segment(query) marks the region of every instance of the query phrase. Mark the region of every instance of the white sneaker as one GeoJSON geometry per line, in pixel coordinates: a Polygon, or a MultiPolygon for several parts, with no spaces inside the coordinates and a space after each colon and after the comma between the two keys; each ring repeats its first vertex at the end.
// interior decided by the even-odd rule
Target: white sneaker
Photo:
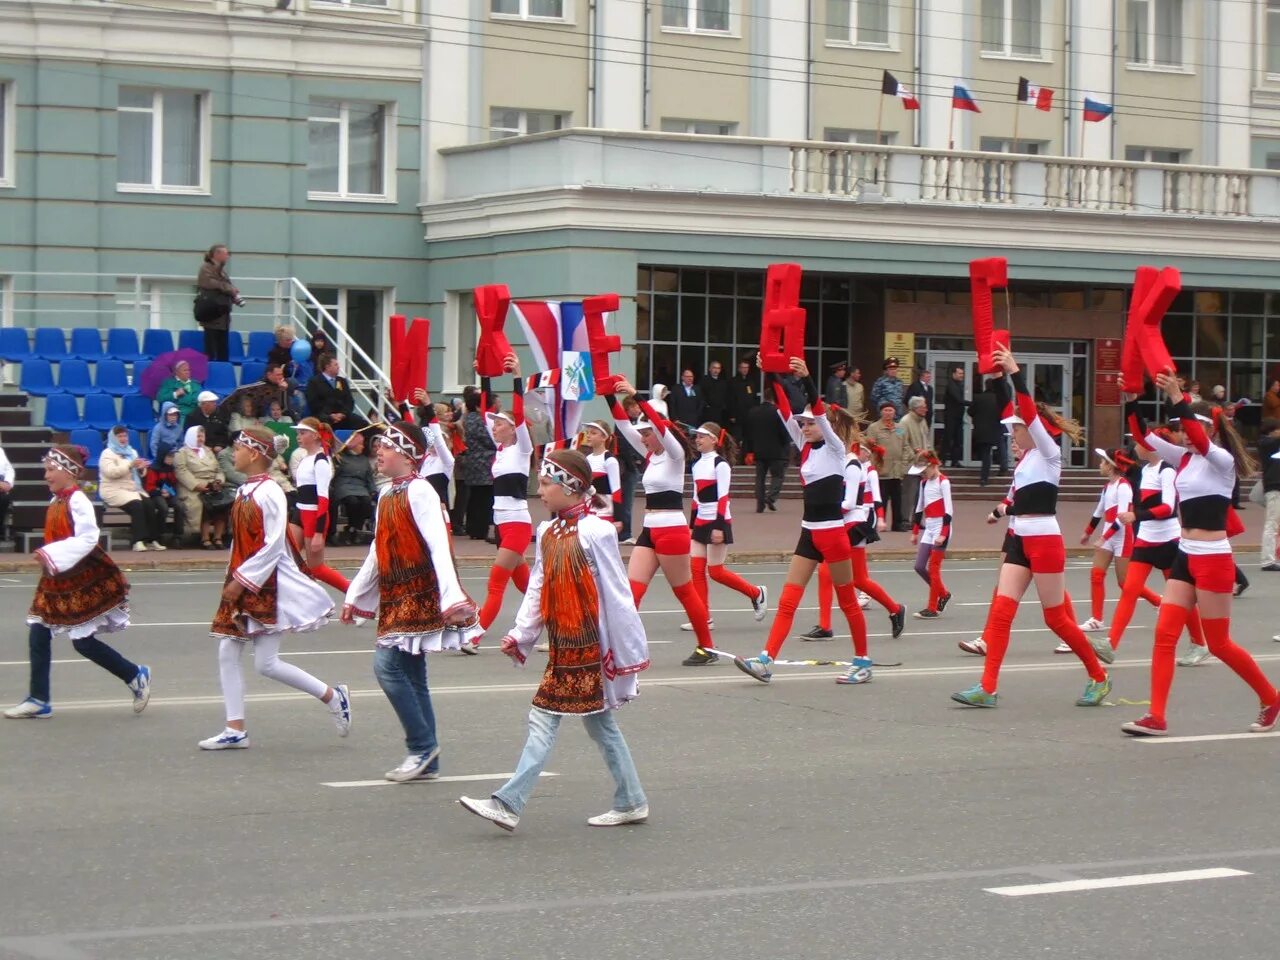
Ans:
{"type": "Polygon", "coordinates": [[[146,543],[142,541],[138,541],[133,544],[132,549],[133,552],[145,552],[149,549],[146,543]]]}
{"type": "Polygon", "coordinates": [[[351,726],[351,710],[349,698],[349,690],[347,684],[337,684],[333,686],[334,698],[328,703],[339,736],[343,738],[348,736],[351,726]]]}
{"type": "Polygon", "coordinates": [[[620,545],[626,545],[635,546],[637,542],[634,537],[631,537],[621,541],[620,545]]]}
{"type": "Polygon", "coordinates": [[[1085,632],[1095,632],[1104,630],[1106,626],[1103,621],[1091,617],[1079,625],[1080,629],[1085,632]]]}
{"type": "Polygon", "coordinates": [[[760,584],[758,596],[752,600],[753,613],[755,621],[759,622],[763,620],[767,614],[768,608],[768,587],[760,584]]]}
{"type": "Polygon", "coordinates": [[[1062,655],[1063,654],[1069,654],[1073,653],[1071,648],[1066,642],[1060,642],[1054,649],[1054,654],[1062,655]]]}
{"type": "MultiPolygon", "coordinates": [[[[685,632],[693,632],[694,628],[692,624],[688,622],[682,623],[680,629],[685,632]]],[[[715,622],[713,618],[707,621],[707,627],[710,631],[715,628],[715,622]]],[[[755,619],[759,620],[762,619],[762,616],[755,619]]]]}
{"type": "Polygon", "coordinates": [[[212,751],[234,749],[245,749],[251,747],[247,732],[226,728],[221,734],[198,742],[199,749],[212,751]]]}
{"type": "Polygon", "coordinates": [[[19,704],[4,711],[4,717],[11,719],[40,719],[49,718],[52,714],[52,707],[48,702],[37,700],[33,698],[27,698],[19,704]]]}
{"type": "Polygon", "coordinates": [[[550,649],[550,644],[547,642],[539,642],[534,645],[534,652],[549,653],[550,649]]]}
{"type": "Polygon", "coordinates": [[[479,653],[479,646],[480,642],[478,638],[470,642],[464,641],[459,648],[459,652],[468,656],[477,656],[479,653]]]}
{"type": "Polygon", "coordinates": [[[148,544],[149,549],[153,551],[166,551],[168,548],[161,544],[157,541],[153,541],[148,544]]]}
{"type": "Polygon", "coordinates": [[[959,641],[958,646],[961,650],[967,653],[978,656],[985,656],[987,652],[987,647],[983,638],[981,636],[971,641],[959,641]]]}
{"type": "Polygon", "coordinates": [[[1194,644],[1192,644],[1188,652],[1183,656],[1178,658],[1176,662],[1178,666],[1197,666],[1209,659],[1210,655],[1207,647],[1194,644]]]}
{"type": "Polygon", "coordinates": [[[866,594],[860,591],[857,594],[858,603],[861,608],[865,609],[871,604],[871,598],[866,594]]]}
{"type": "Polygon", "coordinates": [[[409,754],[398,767],[384,774],[386,780],[394,782],[406,782],[417,779],[422,778],[426,771],[427,766],[434,761],[441,751],[437,748],[422,754],[409,754]]]}
{"type": "Polygon", "coordinates": [[[492,822],[499,827],[509,832],[514,831],[519,821],[519,817],[506,808],[503,804],[493,798],[475,799],[464,796],[459,798],[459,803],[467,810],[483,818],[492,822]]]}
{"type": "Polygon", "coordinates": [[[134,697],[133,706],[133,712],[138,715],[145,710],[151,695],[151,673],[148,666],[140,664],[138,673],[128,686],[134,697]]]}
{"type": "Polygon", "coordinates": [[[645,822],[649,814],[649,809],[646,803],[630,811],[611,810],[604,814],[590,818],[586,821],[590,826],[601,827],[608,827],[645,822]]]}

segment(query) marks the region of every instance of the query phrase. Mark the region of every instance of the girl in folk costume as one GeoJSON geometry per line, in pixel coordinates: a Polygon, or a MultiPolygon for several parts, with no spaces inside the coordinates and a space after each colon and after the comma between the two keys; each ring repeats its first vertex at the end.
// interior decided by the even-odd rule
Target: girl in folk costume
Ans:
{"type": "Polygon", "coordinates": [[[210,635],[220,640],[219,659],[221,685],[226,709],[226,727],[222,733],[198,743],[202,750],[244,749],[251,745],[245,727],[244,685],[240,659],[246,643],[253,643],[255,669],[260,674],[311,695],[328,706],[340,737],[347,737],[352,722],[347,685],[330,686],[297,667],[278,659],[282,634],[313,631],[324,625],[334,606],[325,590],[307,575],[289,535],[287,501],[281,487],[267,475],[271,462],[288,441],[259,426],[242,430],[234,445],[234,467],[248,478],[238,489],[231,510],[233,545],[220,604],[212,622],[210,635]]]}
{"type": "Polygon", "coordinates": [[[388,780],[400,782],[437,776],[439,747],[427,678],[426,653],[471,646],[483,631],[478,625],[475,605],[460,586],[443,509],[433,485],[417,473],[429,447],[424,431],[414,423],[401,422],[388,425],[375,442],[377,470],[392,480],[378,499],[374,542],[346,596],[341,616],[345,624],[377,618],[377,635],[374,666],[376,677],[403,726],[408,754],[400,766],[384,774],[388,780]]]}
{"type": "MultiPolygon", "coordinates": [[[[644,416],[634,426],[613,394],[606,398],[614,417],[616,431],[646,460],[642,480],[646,504],[643,529],[629,560],[628,571],[634,603],[638,609],[655,574],[660,568],[688,617],[697,641],[696,649],[681,663],[685,666],[703,666],[714,661],[714,655],[703,652],[714,648],[709,628],[707,608],[692,581],[690,529],[683,513],[684,478],[688,452],[685,437],[649,402],[638,402],[644,416]]],[[[616,388],[624,398],[635,396],[635,388],[623,378],[616,388]]]]}
{"type": "MultiPolygon", "coordinates": [[[[1195,606],[1199,607],[1209,652],[1224,662],[1253,689],[1260,702],[1260,712],[1249,730],[1262,733],[1274,729],[1280,714],[1280,696],[1250,654],[1230,639],[1230,617],[1236,570],[1229,538],[1242,527],[1230,504],[1238,475],[1248,475],[1257,467],[1234,426],[1221,409],[1202,403],[1190,404],[1170,371],[1156,376],[1156,387],[1165,393],[1181,423],[1186,446],[1171,443],[1148,431],[1144,440],[1177,471],[1175,481],[1182,533],[1159,609],[1152,662],[1151,707],[1146,716],[1121,726],[1126,733],[1141,736],[1167,735],[1166,708],[1173,678],[1176,643],[1195,606]]],[[[1132,395],[1125,395],[1127,403],[1137,399],[1132,395]]]]}
{"type": "Polygon", "coordinates": [[[1065,545],[1055,516],[1063,455],[1058,437],[1063,432],[1078,440],[1081,428],[1033,400],[1012,353],[1000,346],[992,356],[1011,378],[1015,392],[1015,414],[1004,419],[1022,452],[1013,476],[1013,501],[1008,513],[1012,518],[1005,556],[999,569],[996,593],[982,634],[987,650],[983,679],[969,689],[951,695],[954,701],[974,707],[996,707],[999,672],[1009,643],[1010,632],[1022,596],[1034,580],[1047,626],[1077,654],[1090,677],[1077,706],[1099,706],[1111,689],[1111,680],[1099,662],[1100,655],[1108,663],[1115,658],[1110,646],[1102,642],[1096,651],[1075,622],[1065,590],[1065,545]]]}
{"type": "MultiPolygon", "coordinates": [[[[1124,450],[1107,451],[1097,447],[1095,451],[1100,460],[1099,470],[1106,482],[1090,520],[1086,526],[1080,542],[1086,545],[1101,523],[1104,531],[1096,544],[1090,578],[1091,590],[1091,617],[1080,625],[1085,632],[1104,630],[1105,579],[1107,570],[1114,560],[1117,580],[1123,591],[1127,572],[1134,547],[1134,530],[1132,525],[1119,522],[1119,515],[1131,512],[1134,500],[1133,489],[1126,472],[1136,463],[1124,450]]],[[[1159,596],[1144,586],[1139,593],[1143,599],[1155,606],[1159,605],[1159,596]]]]}
{"type": "MultiPolygon", "coordinates": [[[[707,577],[740,593],[750,601],[756,622],[763,620],[767,612],[767,587],[750,584],[725,566],[729,546],[733,541],[730,501],[731,468],[737,457],[737,442],[716,423],[707,422],[693,430],[693,442],[699,457],[691,466],[695,495],[691,520],[691,569],[693,582],[704,605],[710,611],[707,577]]],[[[694,629],[690,622],[681,626],[686,632],[694,629]]],[[[708,619],[708,628],[714,627],[714,619],[708,619]]]]}
{"type": "MultiPolygon", "coordinates": [[[[494,500],[493,515],[499,538],[497,555],[489,576],[487,597],[480,614],[480,625],[486,631],[498,616],[507,584],[512,581],[522,594],[528,587],[530,568],[523,557],[533,537],[532,521],[527,505],[527,499],[533,444],[524,413],[523,382],[517,357],[508,354],[503,368],[514,377],[511,412],[485,412],[485,424],[497,449],[492,466],[494,500]]],[[[488,382],[481,381],[484,396],[489,396],[488,382]]],[[[475,652],[474,644],[462,648],[468,652],[475,652]]]]}
{"type": "Polygon", "coordinates": [[[822,562],[829,567],[837,601],[848,622],[855,654],[849,673],[836,679],[838,683],[859,684],[871,681],[872,660],[868,654],[866,625],[853,582],[850,540],[844,521],[845,474],[847,454],[857,432],[855,420],[842,410],[825,408],[803,360],[790,358],[791,371],[801,380],[809,404],[801,413],[793,414],[786,392],[775,376],[769,377],[779,412],[794,443],[801,451],[801,477],[804,488],[804,508],[802,528],[764,651],[757,657],[733,660],[739,669],[766,684],[772,677],[771,667],[791,629],[799,602],[811,577],[822,562]]]}
{"type": "Polygon", "coordinates": [[[295,526],[293,532],[303,545],[308,566],[313,577],[338,591],[345,592],[350,582],[338,572],[324,563],[325,544],[331,521],[330,508],[330,486],[333,474],[330,452],[336,439],[330,427],[311,416],[301,420],[295,428],[298,446],[305,452],[295,468],[296,498],[300,526],[295,526]]]}
{"type": "Polygon", "coordinates": [[[924,465],[915,513],[912,543],[919,545],[914,570],[929,585],[929,601],[927,607],[914,615],[921,619],[936,619],[945,608],[951,597],[941,578],[941,567],[951,540],[953,515],[950,480],[942,473],[939,459],[933,451],[923,453],[924,465]]]}
{"type": "Polygon", "coordinates": [[[97,638],[95,634],[121,631],[129,625],[127,581],[99,543],[99,531],[93,506],[78,484],[86,458],[83,447],[56,445],[47,452],[43,460],[45,481],[53,497],[45,515],[44,544],[35,554],[43,568],[28,615],[30,676],[28,698],[3,713],[7,719],[47,718],[51,716],[50,681],[52,636],[69,636],[75,651],[117,677],[130,688],[135,714],[145,710],[152,690],[149,667],[136,665],[97,638]]]}
{"type": "Polygon", "coordinates": [[[611,810],[587,821],[591,826],[608,827],[645,821],[650,811],[629,750],[613,712],[638,694],[638,674],[650,665],[645,629],[633,602],[612,523],[592,514],[591,469],[580,451],[560,449],[548,453],[540,468],[539,495],[553,517],[539,526],[534,570],[514,626],[502,642],[502,650],[522,667],[544,627],[550,640],[550,656],[528,717],[529,734],[513,778],[486,799],[459,798],[463,807],[509,831],[514,830],[554,746],[562,717],[581,716],[589,736],[596,742],[616,783],[611,810]]]}
{"type": "Polygon", "coordinates": [[[614,430],[612,422],[604,420],[588,422],[583,428],[581,448],[592,471],[592,484],[597,493],[597,505],[591,509],[594,514],[613,523],[616,529],[620,528],[620,515],[622,504],[621,473],[618,459],[609,448],[614,430]]]}
{"type": "MultiPolygon", "coordinates": [[[[1135,438],[1137,456],[1143,461],[1137,494],[1130,510],[1118,514],[1117,521],[1133,530],[1134,546],[1124,579],[1122,595],[1114,613],[1108,639],[1113,649],[1117,649],[1134,612],[1138,598],[1147,594],[1146,582],[1152,569],[1159,569],[1167,580],[1177,556],[1181,530],[1177,514],[1176,469],[1161,459],[1159,453],[1146,441],[1147,427],[1134,401],[1126,412],[1131,435],[1135,438]]],[[[1197,665],[1209,657],[1198,609],[1191,607],[1187,623],[1192,643],[1190,654],[1178,661],[1180,665],[1197,665]]],[[[1183,438],[1168,430],[1159,430],[1156,435],[1170,444],[1183,446],[1183,438]]]]}

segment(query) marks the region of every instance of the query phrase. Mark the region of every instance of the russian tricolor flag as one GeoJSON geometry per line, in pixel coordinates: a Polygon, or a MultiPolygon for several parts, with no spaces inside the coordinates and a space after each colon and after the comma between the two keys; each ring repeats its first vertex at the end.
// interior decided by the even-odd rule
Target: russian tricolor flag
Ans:
{"type": "Polygon", "coordinates": [[[953,86],[953,96],[952,109],[956,110],[969,111],[977,113],[981,112],[975,100],[964,85],[958,82],[953,86]]]}
{"type": "Polygon", "coordinates": [[[1091,98],[1087,96],[1084,99],[1084,109],[1083,118],[1085,122],[1099,122],[1108,118],[1113,114],[1113,106],[1091,98]]]}

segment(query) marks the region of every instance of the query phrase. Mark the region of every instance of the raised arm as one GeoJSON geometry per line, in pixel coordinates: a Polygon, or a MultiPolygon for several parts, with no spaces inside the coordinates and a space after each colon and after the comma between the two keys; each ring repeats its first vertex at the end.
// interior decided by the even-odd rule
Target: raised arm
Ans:
{"type": "Polygon", "coordinates": [[[1015,395],[1015,404],[1018,415],[1024,422],[1035,446],[1042,456],[1049,458],[1061,457],[1061,447],[1058,441],[1051,436],[1040,419],[1037,406],[1027,387],[1020,370],[1011,374],[1015,395]]]}
{"type": "Polygon", "coordinates": [[[648,451],[639,432],[631,422],[625,411],[614,394],[609,394],[605,397],[614,420],[616,430],[628,443],[634,450],[642,456],[646,456],[648,451]]]}

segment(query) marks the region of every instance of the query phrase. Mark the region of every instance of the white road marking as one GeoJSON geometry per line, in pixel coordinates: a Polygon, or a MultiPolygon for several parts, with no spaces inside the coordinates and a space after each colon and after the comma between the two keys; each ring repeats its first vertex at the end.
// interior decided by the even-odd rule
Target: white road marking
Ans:
{"type": "Polygon", "coordinates": [[[1211,868],[1205,869],[1076,880],[991,888],[985,888],[985,892],[1012,897],[1075,892],[1089,890],[1162,884],[1253,875],[1248,872],[1229,868],[1211,868]]]}
{"type": "MultiPolygon", "coordinates": [[[[385,786],[402,786],[406,783],[436,783],[459,782],[500,781],[510,780],[514,773],[502,773],[448,776],[443,776],[433,780],[418,780],[401,783],[390,781],[385,779],[338,782],[322,782],[321,785],[334,788],[376,787],[385,786]]],[[[541,772],[539,777],[554,777],[559,775],[551,772],[541,772]]]]}
{"type": "Polygon", "coordinates": [[[1170,737],[1157,737],[1141,736],[1132,738],[1138,741],[1154,743],[1185,743],[1215,741],[1269,739],[1275,734],[1274,730],[1271,734],[1250,732],[1242,733],[1170,737]]]}

